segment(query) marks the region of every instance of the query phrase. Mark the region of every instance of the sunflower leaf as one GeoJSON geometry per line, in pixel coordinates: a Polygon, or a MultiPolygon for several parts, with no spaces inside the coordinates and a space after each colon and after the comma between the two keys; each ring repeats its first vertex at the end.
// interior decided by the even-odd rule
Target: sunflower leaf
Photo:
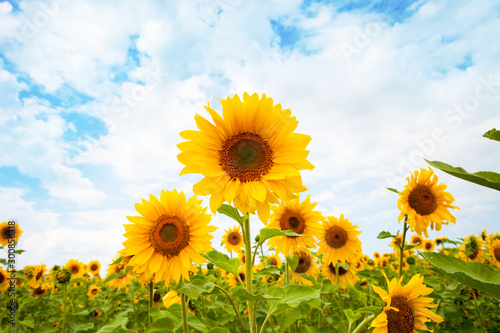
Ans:
{"type": "Polygon", "coordinates": [[[124,275],[124,274],[120,272],[121,273],[114,273],[108,276],[103,282],[104,283],[106,283],[110,281],[120,277],[124,275]]]}
{"type": "Polygon", "coordinates": [[[459,282],[468,286],[491,294],[498,298],[500,295],[500,272],[490,266],[477,262],[466,262],[460,259],[440,253],[430,252],[420,253],[429,263],[443,271],[451,277],[459,282]]]}
{"type": "Polygon", "coordinates": [[[293,272],[295,271],[297,267],[299,262],[299,258],[297,254],[295,254],[291,257],[289,256],[288,255],[287,260],[289,264],[290,268],[292,271],[293,272]]]}
{"type": "Polygon", "coordinates": [[[174,323],[175,321],[171,318],[164,317],[157,320],[149,326],[147,328],[145,332],[143,333],[162,332],[173,332],[172,330],[174,327],[174,323]]]}
{"type": "Polygon", "coordinates": [[[500,131],[495,128],[493,128],[484,134],[483,137],[487,138],[491,140],[500,141],[500,131]]]}
{"type": "Polygon", "coordinates": [[[253,274],[256,277],[267,275],[279,275],[281,274],[281,270],[276,267],[267,267],[269,268],[265,268],[253,274]]]}
{"type": "Polygon", "coordinates": [[[416,247],[418,245],[405,245],[404,247],[404,251],[407,251],[412,249],[416,247]]]}
{"type": "Polygon", "coordinates": [[[178,291],[179,292],[184,294],[190,298],[196,300],[201,294],[206,293],[210,293],[214,289],[214,285],[207,277],[199,275],[193,275],[190,282],[184,281],[178,291]]]}
{"type": "Polygon", "coordinates": [[[222,253],[215,250],[211,250],[213,251],[201,255],[203,256],[213,264],[235,275],[235,276],[239,276],[238,274],[238,270],[239,264],[237,268],[236,266],[237,262],[238,264],[239,259],[237,258],[231,259],[226,255],[222,253]],[[233,259],[237,259],[237,261],[235,260],[233,259]]]}
{"type": "Polygon", "coordinates": [[[241,225],[242,225],[245,220],[245,217],[240,215],[239,211],[235,208],[230,205],[226,204],[222,204],[217,211],[218,213],[226,215],[235,220],[241,225]]]}
{"type": "Polygon", "coordinates": [[[381,231],[377,237],[377,239],[383,239],[392,237],[396,237],[396,235],[394,235],[387,231],[382,231],[382,233],[381,231]]]}
{"type": "Polygon", "coordinates": [[[298,234],[290,230],[282,230],[267,228],[262,228],[260,231],[259,240],[259,244],[263,244],[264,242],[270,238],[278,236],[282,236],[297,237],[302,236],[304,235],[298,234]]]}
{"type": "Polygon", "coordinates": [[[454,167],[445,163],[437,161],[431,161],[425,160],[432,166],[456,177],[473,183],[494,189],[500,191],[500,174],[494,172],[486,171],[481,171],[473,173],[469,173],[461,167],[454,167]]]}
{"type": "Polygon", "coordinates": [[[115,260],[112,264],[112,265],[119,264],[122,260],[123,257],[121,256],[115,260]]]}
{"type": "Polygon", "coordinates": [[[388,190],[396,193],[399,194],[399,191],[393,188],[386,187],[388,188],[385,189],[389,189],[388,190]]]}

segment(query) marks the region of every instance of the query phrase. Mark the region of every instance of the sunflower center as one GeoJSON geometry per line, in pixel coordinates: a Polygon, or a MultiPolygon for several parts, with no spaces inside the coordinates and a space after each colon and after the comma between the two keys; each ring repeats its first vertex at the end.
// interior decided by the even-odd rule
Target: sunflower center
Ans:
{"type": "Polygon", "coordinates": [[[474,260],[478,256],[479,252],[478,244],[476,239],[472,237],[467,245],[467,249],[470,254],[468,255],[469,259],[474,260]]]}
{"type": "Polygon", "coordinates": [[[243,283],[245,283],[245,273],[241,273],[240,271],[239,276],[240,278],[243,283]]]}
{"type": "Polygon", "coordinates": [[[3,273],[0,273],[0,285],[3,284],[6,279],[6,278],[3,273]]]}
{"type": "Polygon", "coordinates": [[[346,230],[339,226],[332,226],[326,231],[325,236],[326,243],[331,247],[334,248],[339,248],[343,246],[347,243],[348,237],[346,230]]]}
{"type": "Polygon", "coordinates": [[[11,232],[10,234],[9,229],[8,227],[1,229],[2,239],[7,240],[11,238],[11,232]]]}
{"type": "Polygon", "coordinates": [[[425,245],[425,247],[428,251],[429,250],[432,248],[432,244],[429,242],[428,241],[425,245]]]}
{"type": "Polygon", "coordinates": [[[39,296],[40,295],[44,295],[45,293],[45,289],[43,289],[40,287],[39,287],[34,290],[34,294],[39,296]]]}
{"type": "MultiPolygon", "coordinates": [[[[284,212],[280,218],[280,224],[281,230],[290,230],[298,234],[302,234],[305,230],[306,225],[301,215],[294,212],[288,210],[284,212]]],[[[286,236],[289,237],[294,238],[298,236],[286,236]]]]}
{"type": "Polygon", "coordinates": [[[295,270],[295,273],[297,273],[301,274],[306,272],[310,269],[312,262],[311,258],[308,254],[304,253],[300,253],[299,255],[299,259],[298,264],[295,270]]]}
{"type": "Polygon", "coordinates": [[[239,232],[234,231],[229,234],[227,239],[230,244],[232,245],[236,245],[240,244],[241,240],[241,234],[240,236],[239,232]]]}
{"type": "Polygon", "coordinates": [[[40,280],[43,275],[43,271],[39,271],[36,276],[35,278],[36,280],[40,280]]]}
{"type": "Polygon", "coordinates": [[[496,245],[498,246],[494,247],[493,254],[494,252],[494,256],[497,261],[500,261],[500,246],[496,245]]]}
{"type": "Polygon", "coordinates": [[[93,294],[98,294],[98,289],[94,288],[91,290],[92,295],[93,294]]]}
{"type": "MultiPolygon", "coordinates": [[[[348,272],[349,271],[345,269],[341,266],[340,265],[338,269],[339,277],[342,276],[348,272]]],[[[334,263],[330,263],[328,266],[330,272],[336,275],[336,267],[332,264],[334,263]]]]}
{"type": "Polygon", "coordinates": [[[434,194],[428,187],[421,185],[417,185],[411,192],[409,196],[409,203],[410,207],[414,209],[418,214],[423,215],[428,215],[432,213],[436,210],[437,206],[437,201],[434,194]]]}
{"type": "MultiPolygon", "coordinates": [[[[271,258],[270,261],[270,265],[273,266],[277,266],[277,260],[275,258],[271,258]]],[[[500,248],[499,249],[500,251],[500,248]]]]}
{"type": "Polygon", "coordinates": [[[413,312],[406,298],[407,297],[397,296],[392,298],[390,306],[399,309],[399,311],[392,310],[386,311],[388,323],[387,328],[388,333],[410,333],[414,331],[415,318],[414,317],[413,312]]]}
{"type": "Polygon", "coordinates": [[[92,264],[90,268],[91,271],[96,271],[98,269],[98,265],[96,264],[92,264]]]}
{"type": "Polygon", "coordinates": [[[73,265],[70,270],[72,274],[76,274],[78,273],[80,269],[79,270],[79,266],[75,265],[73,265]]]}
{"type": "Polygon", "coordinates": [[[156,251],[168,257],[173,257],[178,255],[189,243],[190,236],[189,227],[184,221],[176,216],[167,215],[163,215],[159,217],[151,231],[150,236],[152,245],[156,251]]]}
{"type": "Polygon", "coordinates": [[[223,170],[233,178],[238,178],[241,182],[255,181],[260,180],[261,176],[266,175],[270,170],[273,165],[272,158],[272,151],[268,143],[260,135],[248,132],[243,132],[233,136],[224,142],[222,149],[219,152],[220,164],[223,170]]]}
{"type": "Polygon", "coordinates": [[[154,302],[158,302],[161,298],[161,294],[159,293],[155,293],[154,296],[153,300],[154,302]]]}

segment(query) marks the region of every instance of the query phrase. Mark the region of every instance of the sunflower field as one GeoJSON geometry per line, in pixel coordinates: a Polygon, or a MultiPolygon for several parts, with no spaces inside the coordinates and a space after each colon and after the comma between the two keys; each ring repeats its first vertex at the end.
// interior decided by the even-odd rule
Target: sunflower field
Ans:
{"type": "MultiPolygon", "coordinates": [[[[457,221],[453,215],[454,199],[431,167],[411,172],[403,189],[392,189],[400,215],[394,217],[393,228],[373,236],[387,241],[391,252],[366,254],[358,237],[363,231],[346,216],[323,216],[310,196],[300,195],[307,189],[301,178],[300,170],[311,170],[315,167],[307,160],[310,135],[295,133],[298,122],[291,112],[264,95],[244,93],[242,100],[238,95],[222,100],[222,114],[207,106],[211,120],[195,115],[197,130],[182,131],[178,159],[184,166],[180,174],[201,174],[201,180],[193,186],[194,196],[190,198],[175,189],[167,189],[136,204],[137,216],[126,216],[123,249],[117,249],[117,256],[107,268],[97,261],[86,263],[74,260],[51,267],[39,265],[14,269],[15,256],[22,256],[24,251],[15,247],[23,231],[17,223],[11,221],[0,224],[0,244],[3,250],[0,260],[0,332],[184,332],[220,333],[237,332],[301,332],[396,333],[425,331],[442,332],[500,332],[500,233],[488,233],[485,229],[462,239],[428,238],[428,231],[452,227],[457,221]],[[212,233],[218,228],[211,221],[217,212],[234,225],[224,232],[221,251],[214,250],[212,233]],[[250,225],[262,224],[259,234],[252,235],[250,225]],[[206,197],[208,209],[203,205],[200,197],[206,197]]],[[[493,190],[500,190],[500,175],[493,172],[470,173],[442,162],[427,161],[434,168],[493,190]]],[[[483,135],[490,140],[500,141],[500,131],[493,129],[483,135]]]]}

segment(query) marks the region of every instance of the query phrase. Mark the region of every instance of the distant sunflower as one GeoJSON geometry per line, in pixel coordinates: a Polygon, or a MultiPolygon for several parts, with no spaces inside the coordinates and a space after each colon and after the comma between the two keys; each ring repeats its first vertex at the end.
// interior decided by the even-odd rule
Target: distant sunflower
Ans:
{"type": "Polygon", "coordinates": [[[243,237],[240,231],[240,227],[239,226],[235,226],[231,229],[225,230],[225,234],[222,238],[222,243],[227,251],[230,252],[234,251],[235,252],[241,252],[242,249],[244,245],[243,238],[243,237]]]}
{"type": "Polygon", "coordinates": [[[311,139],[308,135],[293,133],[299,123],[289,110],[282,110],[281,104],[273,105],[272,99],[263,94],[261,99],[257,93],[251,95],[244,93],[242,102],[238,95],[222,100],[222,116],[207,105],[206,109],[212,118],[214,124],[199,115],[194,117],[200,131],[189,130],[180,133],[181,137],[189,141],[176,145],[182,151],[178,156],[178,160],[185,165],[180,175],[198,173],[206,177],[193,186],[193,193],[200,195],[211,195],[210,206],[214,214],[224,201],[233,205],[244,214],[257,212],[261,221],[267,224],[270,210],[269,203],[276,203],[280,200],[289,200],[295,198],[295,194],[307,190],[303,185],[299,170],[311,170],[315,167],[306,159],[309,153],[305,149],[311,139]]]}
{"type": "Polygon", "coordinates": [[[375,328],[372,333],[388,333],[399,332],[416,333],[420,330],[428,330],[425,323],[430,320],[440,323],[444,319],[429,309],[438,306],[430,303],[434,300],[428,297],[419,297],[425,296],[431,293],[434,289],[426,287],[423,283],[424,277],[417,274],[404,286],[402,284],[403,277],[399,281],[395,278],[388,282],[388,292],[374,285],[373,288],[386,303],[386,305],[383,310],[375,319],[370,326],[375,328]]]}
{"type": "Polygon", "coordinates": [[[500,239],[497,239],[493,241],[490,247],[490,255],[492,259],[492,263],[498,268],[500,268],[500,239]]]}
{"type": "Polygon", "coordinates": [[[287,257],[291,249],[300,248],[316,248],[316,240],[312,237],[321,234],[321,226],[319,222],[324,219],[319,211],[313,210],[317,204],[310,202],[310,195],[302,203],[299,198],[286,202],[282,203],[278,206],[271,206],[273,213],[270,217],[271,221],[267,226],[267,228],[282,230],[290,230],[298,234],[304,235],[303,237],[293,236],[279,236],[269,239],[268,244],[270,248],[275,248],[277,253],[281,253],[287,257]]]}
{"type": "Polygon", "coordinates": [[[84,264],[79,261],[71,258],[65,266],[70,272],[72,276],[76,278],[81,277],[83,277],[85,273],[84,264]]]}
{"type": "Polygon", "coordinates": [[[108,268],[106,277],[110,276],[112,274],[116,273],[120,273],[120,276],[107,282],[108,285],[115,288],[120,289],[126,288],[128,286],[132,283],[132,277],[130,273],[125,273],[125,264],[124,264],[122,259],[122,262],[121,262],[117,264],[110,264],[108,268]]]}
{"type": "Polygon", "coordinates": [[[2,292],[8,289],[9,285],[9,281],[8,272],[3,270],[3,269],[0,265],[0,291],[2,291],[2,292]]]}
{"type": "Polygon", "coordinates": [[[351,264],[348,262],[343,263],[344,267],[339,265],[338,271],[339,273],[337,278],[336,269],[336,265],[332,262],[328,263],[328,262],[323,261],[321,267],[321,273],[327,278],[334,284],[340,283],[340,287],[344,290],[347,286],[347,283],[354,286],[358,278],[356,274],[357,270],[356,267],[356,263],[351,264]]]}
{"type": "MultiPolygon", "coordinates": [[[[176,304],[181,304],[181,297],[176,291],[172,290],[171,290],[163,297],[162,301],[166,309],[167,308],[168,309],[171,305],[176,304]]],[[[191,302],[191,305],[189,300],[188,302],[187,311],[190,313],[194,315],[194,308],[191,302]]]]}
{"type": "MultiPolygon", "coordinates": [[[[227,281],[230,287],[234,288],[239,284],[239,280],[238,279],[234,274],[228,274],[226,275],[227,281]]],[[[246,276],[245,267],[242,265],[238,270],[238,274],[239,278],[243,283],[245,286],[246,280],[246,276]]]]}
{"type": "Polygon", "coordinates": [[[98,320],[101,316],[101,312],[98,310],[96,309],[94,310],[89,313],[89,317],[92,321],[92,319],[98,320]]]}
{"type": "Polygon", "coordinates": [[[210,233],[218,228],[208,225],[211,219],[211,215],[205,214],[206,208],[201,207],[201,202],[195,196],[187,200],[183,192],[175,191],[161,191],[160,201],[154,196],[150,194],[150,201],[142,200],[142,204],[136,204],[135,209],[143,216],[127,216],[128,220],[133,223],[124,225],[126,231],[124,235],[127,239],[124,243],[126,256],[133,256],[126,265],[132,267],[134,273],[140,275],[141,281],[146,282],[153,278],[155,283],[163,281],[167,286],[171,280],[177,281],[182,277],[189,280],[189,271],[193,261],[198,264],[204,263],[206,261],[200,254],[212,250],[211,241],[213,237],[210,233]]]}
{"type": "Polygon", "coordinates": [[[238,257],[240,260],[243,266],[244,263],[245,265],[246,259],[246,255],[244,253],[240,253],[239,252],[238,257]]]}
{"type": "Polygon", "coordinates": [[[19,227],[19,226],[16,222],[14,226],[10,226],[8,222],[2,222],[0,225],[0,246],[4,247],[8,245],[10,240],[14,239],[16,243],[18,241],[23,232],[19,227]]]}
{"type": "Polygon", "coordinates": [[[419,235],[413,235],[411,238],[410,244],[413,245],[415,245],[417,249],[423,249],[423,247],[424,239],[419,235]]]}
{"type": "Polygon", "coordinates": [[[319,247],[316,255],[324,254],[323,260],[326,262],[335,262],[339,261],[343,263],[347,261],[354,261],[361,253],[361,243],[358,238],[358,235],[362,232],[356,230],[358,227],[350,222],[341,214],[339,219],[329,215],[326,220],[323,221],[323,229],[317,236],[319,239],[319,247]]]}
{"type": "Polygon", "coordinates": [[[305,249],[301,249],[293,251],[294,256],[296,253],[298,256],[298,264],[296,268],[292,273],[291,280],[294,283],[299,283],[307,285],[312,285],[312,282],[302,277],[303,274],[316,278],[319,270],[317,266],[316,261],[314,257],[309,250],[305,249]]]}
{"type": "Polygon", "coordinates": [[[441,230],[442,224],[455,223],[456,219],[447,209],[456,209],[457,207],[451,205],[455,199],[449,193],[444,190],[448,187],[444,184],[437,185],[438,178],[434,173],[430,167],[428,170],[423,169],[414,172],[411,176],[407,178],[408,182],[403,191],[400,192],[400,197],[398,200],[398,207],[401,212],[399,218],[400,222],[407,214],[409,227],[420,236],[423,232],[426,238],[428,237],[427,228],[430,224],[431,229],[441,230]]]}
{"type": "Polygon", "coordinates": [[[101,266],[99,262],[96,260],[92,261],[87,265],[89,271],[94,277],[98,277],[100,274],[100,270],[101,266]]]}
{"type": "MultiPolygon", "coordinates": [[[[398,236],[392,238],[391,245],[394,249],[399,249],[401,245],[402,239],[402,235],[398,235],[398,236]]],[[[407,244],[406,242],[405,240],[405,244],[407,244]]]]}
{"type": "Polygon", "coordinates": [[[281,267],[282,263],[281,259],[280,259],[279,255],[275,254],[271,254],[267,256],[268,260],[268,263],[270,266],[279,267],[277,268],[281,267]]]}
{"type": "Polygon", "coordinates": [[[88,296],[90,300],[94,300],[98,295],[101,289],[101,287],[95,284],[93,284],[89,287],[87,295],[88,296]]]}
{"type": "Polygon", "coordinates": [[[459,257],[464,260],[469,261],[476,261],[480,262],[483,260],[484,246],[484,241],[480,237],[476,237],[474,234],[465,238],[463,244],[458,248],[459,252],[459,257]]]}
{"type": "Polygon", "coordinates": [[[31,295],[33,295],[35,297],[43,297],[46,293],[49,288],[48,289],[48,284],[44,283],[45,284],[40,284],[37,288],[33,289],[32,288],[31,295]]]}
{"type": "Polygon", "coordinates": [[[379,252],[374,252],[374,255],[373,255],[375,259],[380,259],[380,257],[381,257],[379,252]]]}
{"type": "Polygon", "coordinates": [[[435,247],[435,243],[430,239],[426,239],[423,244],[422,247],[422,249],[426,252],[433,252],[435,247]]]}

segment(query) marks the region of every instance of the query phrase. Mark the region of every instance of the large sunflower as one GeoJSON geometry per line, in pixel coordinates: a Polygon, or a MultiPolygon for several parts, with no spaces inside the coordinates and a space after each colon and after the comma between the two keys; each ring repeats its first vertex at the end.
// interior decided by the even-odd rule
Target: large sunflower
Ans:
{"type": "Polygon", "coordinates": [[[289,255],[291,249],[300,248],[316,248],[316,240],[312,237],[321,234],[321,226],[319,222],[324,219],[319,211],[313,210],[317,204],[310,202],[310,195],[302,203],[299,198],[283,203],[278,206],[270,206],[274,213],[270,216],[271,221],[266,227],[281,230],[290,230],[298,234],[304,235],[303,237],[291,236],[279,236],[269,239],[268,244],[270,248],[275,248],[277,254],[281,253],[285,256],[289,255]]]}
{"type": "Polygon", "coordinates": [[[244,214],[257,212],[261,220],[267,225],[269,214],[269,203],[276,203],[280,200],[289,200],[295,198],[296,193],[305,191],[299,170],[311,170],[315,167],[306,159],[309,152],[305,150],[311,139],[308,135],[293,133],[299,123],[289,110],[282,110],[281,104],[273,105],[272,99],[263,94],[261,99],[255,92],[252,96],[244,92],[242,102],[238,95],[221,101],[222,107],[222,116],[207,105],[206,109],[212,118],[214,124],[199,115],[195,116],[196,123],[200,131],[189,130],[180,133],[181,137],[188,140],[177,145],[182,152],[178,155],[178,160],[185,165],[180,174],[200,173],[205,177],[193,187],[193,193],[200,195],[211,195],[210,204],[211,209],[214,214],[223,202],[231,203],[244,214]]]}
{"type": "Polygon", "coordinates": [[[228,252],[232,252],[233,251],[239,253],[242,249],[244,245],[243,238],[243,237],[240,231],[240,227],[239,226],[235,226],[231,229],[225,230],[225,234],[222,238],[222,243],[225,247],[225,248],[228,252]]]}
{"type": "Polygon", "coordinates": [[[189,270],[193,261],[198,264],[204,263],[205,259],[199,254],[211,251],[211,240],[213,236],[209,234],[218,228],[208,225],[211,220],[211,215],[205,214],[206,208],[201,207],[201,202],[194,196],[186,201],[184,193],[175,191],[161,191],[160,200],[150,194],[150,201],[142,200],[142,204],[136,204],[135,208],[141,216],[127,216],[128,220],[133,223],[124,225],[126,231],[124,235],[127,239],[124,243],[126,256],[133,256],[126,265],[133,268],[134,273],[140,275],[141,281],[148,281],[154,278],[155,284],[163,280],[167,286],[170,280],[177,281],[182,277],[189,280],[189,270]]]}
{"type": "Polygon", "coordinates": [[[438,323],[442,322],[443,318],[429,309],[438,306],[430,303],[434,300],[428,297],[419,297],[425,296],[431,293],[434,289],[426,287],[423,283],[424,277],[417,274],[404,286],[402,284],[402,277],[399,281],[395,278],[388,282],[388,292],[374,285],[373,288],[386,303],[384,309],[370,325],[374,328],[373,333],[384,333],[401,332],[416,333],[420,330],[428,330],[425,324],[429,319],[438,323]]]}
{"type": "Polygon", "coordinates": [[[438,178],[434,173],[430,167],[428,170],[423,169],[414,172],[411,176],[407,178],[408,183],[400,194],[398,201],[398,207],[400,210],[399,222],[407,215],[408,219],[408,223],[412,230],[420,235],[424,234],[428,238],[427,228],[430,224],[431,229],[441,230],[442,224],[455,223],[456,219],[449,211],[450,208],[456,209],[457,207],[451,205],[454,200],[453,196],[444,190],[448,187],[444,184],[437,184],[438,178]]]}
{"type": "Polygon", "coordinates": [[[324,253],[324,257],[323,260],[327,263],[341,261],[343,264],[347,261],[354,261],[361,253],[361,243],[358,238],[358,235],[362,232],[356,230],[358,227],[350,222],[341,214],[339,219],[329,215],[326,220],[323,221],[323,229],[317,237],[319,238],[319,248],[316,254],[318,255],[324,253]]]}
{"type": "Polygon", "coordinates": [[[16,243],[18,241],[23,232],[19,227],[19,226],[16,222],[15,225],[10,225],[8,224],[13,222],[2,222],[0,225],[0,246],[4,247],[8,245],[10,240],[14,239],[16,243]]]}
{"type": "Polygon", "coordinates": [[[347,269],[342,266],[339,266],[338,271],[338,276],[337,278],[336,265],[332,262],[327,262],[323,261],[321,267],[321,271],[322,275],[329,279],[333,284],[340,283],[340,288],[345,289],[348,283],[354,286],[358,278],[357,277],[356,273],[358,270],[358,266],[357,262],[351,262],[353,263],[345,262],[347,269]]]}

